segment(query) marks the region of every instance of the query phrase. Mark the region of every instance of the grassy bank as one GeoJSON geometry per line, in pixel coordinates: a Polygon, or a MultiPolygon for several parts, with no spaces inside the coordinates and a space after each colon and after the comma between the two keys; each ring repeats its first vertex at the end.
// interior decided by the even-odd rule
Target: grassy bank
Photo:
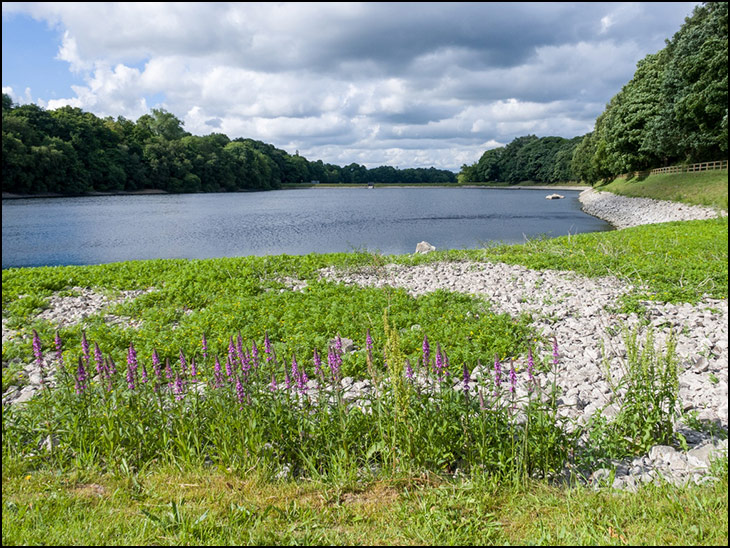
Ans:
{"type": "MultiPolygon", "coordinates": [[[[716,484],[683,488],[650,485],[633,494],[549,486],[565,464],[636,453],[636,445],[622,445],[625,431],[595,441],[595,452],[579,450],[557,417],[556,401],[546,383],[544,398],[523,400],[526,422],[518,419],[509,381],[509,358],[535,351],[535,374],[550,380],[552,341],[538,339],[529,327],[529,319],[494,313],[486,300],[442,291],[416,298],[402,290],[348,287],[318,279],[317,269],[330,266],[378,271],[389,261],[413,264],[441,260],[504,261],[536,268],[572,270],[588,276],[614,275],[642,288],[616,307],[640,312],[639,299],[693,303],[706,294],[727,299],[727,219],[639,227],[613,232],[538,240],[522,245],[414,256],[385,257],[370,253],[129,262],[95,266],[3,270],[3,320],[19,336],[3,346],[3,388],[20,382],[21,365],[34,359],[33,329],[39,334],[42,351],[55,368],[54,323],[37,318],[52,296],[73,296],[81,286],[113,298],[120,290],[155,289],[84,319],[84,323],[60,327],[64,368],[56,391],[45,391],[24,406],[3,411],[3,544],[54,542],[61,544],[505,544],[727,544],[727,460],[718,466],[716,484]],[[382,396],[364,413],[340,403],[341,392],[309,402],[297,383],[303,371],[334,384],[346,375],[382,386],[382,396]],[[496,355],[503,365],[504,381],[483,380],[481,398],[450,390],[452,384],[481,362],[491,369],[496,355]],[[431,394],[403,381],[408,364],[437,383],[450,379],[447,390],[431,394]],[[356,352],[338,355],[329,342],[338,334],[355,340],[356,352]],[[79,386],[78,363],[100,376],[79,386]],[[131,344],[139,364],[130,389],[131,344]],[[290,382],[290,390],[269,391],[272,374],[279,385],[290,382]],[[90,343],[88,362],[81,358],[83,337],[90,343]],[[118,371],[112,374],[102,358],[114,358],[118,371]],[[431,342],[430,358],[424,359],[424,336],[431,342]],[[56,435],[59,443],[43,450],[44,441],[56,435]],[[93,352],[95,342],[103,354],[99,367],[93,352]],[[160,372],[154,372],[153,352],[161,358],[160,372]],[[225,371],[227,356],[234,364],[233,375],[225,371]],[[217,354],[223,363],[219,373],[212,364],[217,354]],[[205,386],[204,398],[193,388],[205,386]],[[142,382],[143,365],[150,381],[142,382]],[[323,357],[318,367],[314,349],[323,357]]],[[[646,439],[644,443],[674,443],[672,437],[646,439]]]]}
{"type": "Polygon", "coordinates": [[[624,178],[618,178],[608,184],[596,188],[631,197],[642,197],[663,200],[668,200],[696,205],[713,207],[728,211],[728,170],[717,170],[708,172],[686,173],[662,174],[624,178]]]}

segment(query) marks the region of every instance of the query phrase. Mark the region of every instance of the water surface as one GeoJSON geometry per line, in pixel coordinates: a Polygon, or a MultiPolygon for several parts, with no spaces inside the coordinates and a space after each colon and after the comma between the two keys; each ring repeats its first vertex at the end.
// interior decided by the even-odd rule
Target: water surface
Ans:
{"type": "Polygon", "coordinates": [[[315,188],[267,192],[93,197],[2,200],[2,267],[111,263],[128,260],[162,258],[205,258],[249,255],[325,253],[368,249],[388,254],[413,253],[418,242],[425,240],[440,249],[478,248],[489,242],[521,243],[530,238],[610,230],[610,224],[581,212],[577,197],[580,191],[561,191],[564,200],[545,200],[552,190],[420,188],[315,188]]]}

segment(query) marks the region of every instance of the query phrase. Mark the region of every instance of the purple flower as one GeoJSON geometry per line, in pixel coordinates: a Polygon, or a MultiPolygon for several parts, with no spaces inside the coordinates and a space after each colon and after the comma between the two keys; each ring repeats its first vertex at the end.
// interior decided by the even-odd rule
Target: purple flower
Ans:
{"type": "Polygon", "coordinates": [[[173,388],[173,391],[177,400],[182,400],[184,397],[184,386],[181,378],[179,374],[175,374],[175,380],[173,388]]]}
{"type": "Polygon", "coordinates": [[[495,354],[494,368],[495,374],[495,389],[496,387],[495,396],[499,390],[501,386],[501,382],[502,368],[497,354],[495,354]]]}
{"type": "Polygon", "coordinates": [[[468,393],[469,389],[470,377],[470,373],[467,367],[466,362],[463,367],[463,375],[462,379],[463,381],[463,388],[465,393],[468,393]]]}
{"type": "Polygon", "coordinates": [[[245,397],[245,393],[243,385],[238,375],[236,375],[236,383],[235,387],[238,401],[241,405],[241,409],[243,406],[244,399],[245,397]]]}
{"type": "Polygon", "coordinates": [[[342,356],[343,352],[342,340],[339,334],[336,336],[335,343],[335,348],[338,354],[342,356]]]}
{"type": "Polygon", "coordinates": [[[271,382],[269,385],[269,389],[271,392],[275,392],[277,389],[277,385],[275,375],[276,374],[272,373],[271,378],[271,382]]]}
{"type": "Polygon", "coordinates": [[[228,355],[228,359],[231,363],[235,360],[236,356],[236,350],[232,336],[230,336],[229,339],[228,355]]]}
{"type": "Polygon", "coordinates": [[[86,363],[88,365],[90,358],[90,351],[89,344],[86,337],[85,332],[86,331],[82,331],[82,338],[81,342],[82,346],[83,356],[86,363]]]}
{"type": "Polygon", "coordinates": [[[180,348],[179,353],[180,369],[183,376],[187,375],[186,374],[186,368],[187,362],[186,364],[186,359],[182,350],[180,348]]]}
{"type": "Polygon", "coordinates": [[[298,365],[295,355],[293,355],[292,362],[292,377],[296,383],[298,390],[302,393],[306,393],[307,388],[308,378],[305,371],[303,367],[301,369],[298,365]]]}
{"type": "Polygon", "coordinates": [[[328,353],[328,362],[334,383],[338,383],[340,379],[340,374],[341,358],[337,355],[335,350],[330,346],[328,353]]]}
{"type": "Polygon", "coordinates": [[[517,377],[516,376],[516,372],[514,364],[514,359],[511,363],[511,365],[509,374],[510,386],[509,391],[514,394],[515,393],[517,377]]]}
{"type": "Polygon", "coordinates": [[[367,329],[366,338],[366,345],[368,356],[369,363],[372,363],[373,360],[372,353],[374,345],[372,337],[369,329],[367,329]]]}
{"type": "Polygon", "coordinates": [[[97,343],[94,343],[94,355],[96,366],[96,370],[97,374],[101,374],[103,365],[103,358],[102,353],[97,343]]]}
{"type": "Polygon", "coordinates": [[[56,350],[56,356],[59,366],[59,367],[63,368],[62,342],[57,330],[55,333],[54,341],[56,350]]]}
{"type": "Polygon", "coordinates": [[[406,359],[405,362],[405,375],[406,379],[412,382],[413,382],[414,378],[414,372],[410,362],[410,360],[406,359]]]}
{"type": "Polygon", "coordinates": [[[556,368],[557,366],[559,361],[559,357],[558,346],[556,337],[553,337],[553,350],[552,354],[553,360],[553,364],[556,368]]]}
{"type": "Polygon", "coordinates": [[[110,376],[112,375],[116,375],[117,371],[116,366],[114,361],[110,356],[109,358],[109,366],[108,368],[110,376]]]}
{"type": "Polygon", "coordinates": [[[202,354],[204,359],[208,359],[208,345],[206,337],[204,332],[203,331],[202,338],[202,354]]]}
{"type": "Polygon", "coordinates": [[[135,351],[132,343],[131,343],[128,351],[127,364],[128,364],[127,371],[126,379],[129,390],[135,390],[136,386],[136,376],[137,366],[136,351],[135,351]]]}
{"type": "Polygon", "coordinates": [[[162,375],[160,358],[155,348],[153,348],[152,358],[153,370],[155,376],[157,380],[160,380],[162,375]]]}
{"type": "Polygon", "coordinates": [[[143,362],[142,367],[142,383],[145,383],[145,385],[148,381],[148,376],[145,364],[143,362]]]}
{"type": "Polygon", "coordinates": [[[233,374],[233,370],[232,361],[229,356],[226,361],[226,368],[225,366],[226,374],[227,376],[229,381],[232,381],[233,374]]]}
{"type": "Polygon", "coordinates": [[[260,364],[259,363],[259,350],[254,340],[252,343],[251,354],[253,365],[254,368],[258,368],[260,364]]]}
{"type": "Polygon", "coordinates": [[[165,363],[165,376],[169,382],[173,379],[173,372],[171,368],[169,358],[166,358],[165,363]]]}
{"type": "Polygon", "coordinates": [[[223,384],[222,371],[220,362],[218,357],[216,354],[214,365],[214,388],[220,388],[223,384]]]}
{"type": "Polygon", "coordinates": [[[264,347],[264,351],[266,354],[266,362],[270,362],[272,358],[272,347],[268,336],[268,332],[265,332],[264,347]]]}
{"type": "Polygon", "coordinates": [[[430,363],[430,346],[426,335],[424,335],[423,343],[422,347],[423,355],[423,361],[424,367],[427,371],[430,363]]]}
{"type": "Polygon", "coordinates": [[[86,388],[86,384],[87,376],[85,369],[83,365],[83,360],[80,356],[79,360],[76,375],[75,389],[77,394],[83,394],[86,388]]]}
{"type": "Polygon", "coordinates": [[[313,354],[313,360],[315,368],[315,374],[320,380],[323,384],[325,382],[324,373],[321,367],[321,361],[322,363],[321,357],[315,347],[313,354]]]}
{"type": "Polygon", "coordinates": [[[194,356],[191,359],[191,375],[193,379],[197,376],[198,373],[196,364],[194,356]]]}

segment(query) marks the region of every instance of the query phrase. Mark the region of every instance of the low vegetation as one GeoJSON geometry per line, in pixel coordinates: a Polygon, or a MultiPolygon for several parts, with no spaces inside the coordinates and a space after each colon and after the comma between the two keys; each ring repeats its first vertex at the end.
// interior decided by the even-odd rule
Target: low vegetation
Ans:
{"type": "Polygon", "coordinates": [[[622,177],[596,188],[603,191],[607,191],[624,196],[668,200],[695,205],[714,207],[728,212],[728,170],[717,170],[704,172],[645,175],[633,176],[629,178],[622,177]]]}

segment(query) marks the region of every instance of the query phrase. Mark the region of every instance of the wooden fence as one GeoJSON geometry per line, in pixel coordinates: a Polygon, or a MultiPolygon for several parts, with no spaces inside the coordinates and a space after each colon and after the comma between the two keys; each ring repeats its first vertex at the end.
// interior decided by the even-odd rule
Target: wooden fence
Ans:
{"type": "Polygon", "coordinates": [[[672,173],[695,172],[699,172],[713,170],[728,169],[728,160],[722,161],[706,162],[689,165],[674,166],[658,168],[654,169],[649,172],[652,175],[657,174],[672,173]]]}

